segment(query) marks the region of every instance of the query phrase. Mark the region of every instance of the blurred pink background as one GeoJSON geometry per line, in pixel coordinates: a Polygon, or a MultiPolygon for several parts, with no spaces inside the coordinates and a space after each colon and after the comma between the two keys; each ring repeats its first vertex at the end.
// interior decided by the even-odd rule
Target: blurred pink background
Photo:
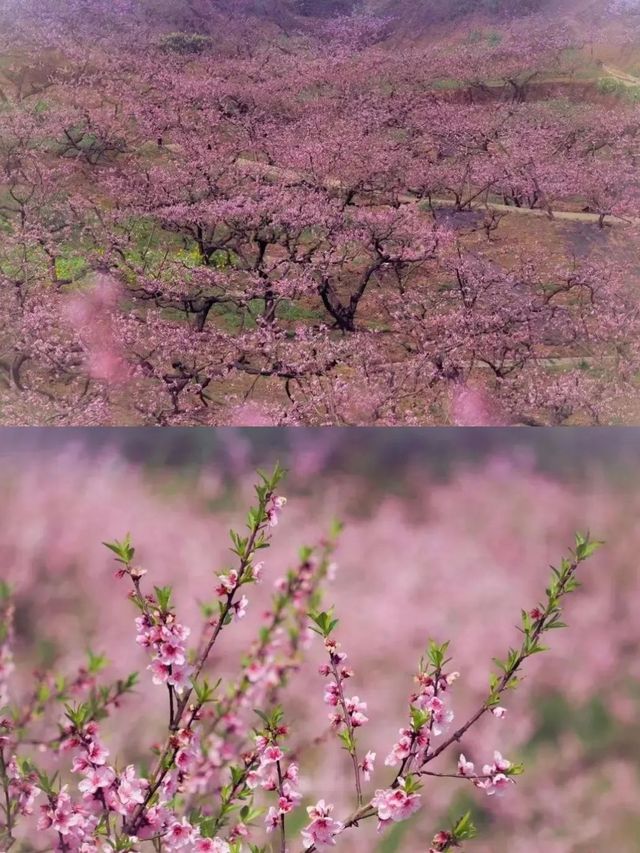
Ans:
{"type": "MultiPolygon", "coordinates": [[[[463,752],[481,764],[496,750],[525,763],[526,775],[499,801],[447,778],[427,780],[420,814],[381,839],[370,824],[341,837],[337,851],[427,851],[431,837],[451,816],[471,807],[481,833],[468,849],[482,853],[591,853],[602,848],[639,851],[640,823],[640,635],[637,615],[640,602],[640,490],[637,485],[640,432],[621,430],[617,446],[602,444],[597,431],[536,433],[527,431],[412,431],[402,454],[399,431],[226,431],[182,433],[183,445],[152,430],[123,431],[110,448],[96,432],[31,430],[2,438],[0,560],[17,596],[17,688],[32,666],[43,662],[65,672],[82,660],[87,647],[107,652],[114,677],[141,670],[139,693],[126,701],[126,730],[104,725],[112,749],[128,760],[140,758],[163,729],[165,696],[151,682],[145,658],[136,645],[132,608],[102,542],[130,532],[150,583],[172,583],[181,620],[198,627],[198,602],[214,598],[214,573],[229,565],[228,529],[242,526],[257,463],[267,467],[277,455],[290,470],[282,492],[290,498],[265,559],[265,584],[251,590],[248,617],[225,633],[212,667],[217,674],[231,673],[257,629],[272,583],[294,564],[299,546],[318,542],[335,516],[346,524],[336,555],[339,570],[326,598],[341,618],[339,637],[356,672],[352,690],[369,703],[370,724],[361,731],[361,746],[378,752],[378,767],[370,788],[386,786],[393,774],[381,765],[406,718],[406,705],[418,659],[429,639],[450,640],[454,668],[462,674],[451,695],[458,723],[482,700],[493,655],[501,656],[516,642],[520,609],[535,606],[543,592],[551,564],[565,553],[577,528],[607,540],[606,548],[584,566],[583,584],[566,611],[569,630],[552,632],[549,652],[530,661],[522,688],[507,697],[507,719],[488,718],[462,741],[463,752]]],[[[286,694],[285,711],[301,753],[302,789],[309,798],[335,802],[338,816],[351,811],[349,763],[333,737],[315,748],[308,744],[326,730],[320,643],[311,645],[308,668],[297,675],[286,694]]],[[[458,752],[445,754],[436,770],[454,772],[458,752]]]]}

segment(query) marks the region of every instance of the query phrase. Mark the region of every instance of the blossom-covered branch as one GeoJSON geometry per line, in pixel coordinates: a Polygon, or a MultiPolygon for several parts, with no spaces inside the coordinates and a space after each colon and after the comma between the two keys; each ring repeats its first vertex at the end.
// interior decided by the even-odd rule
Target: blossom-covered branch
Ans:
{"type": "MultiPolygon", "coordinates": [[[[463,752],[452,765],[432,770],[429,765],[453,747],[487,712],[504,721],[508,711],[500,704],[518,683],[521,667],[529,657],[543,651],[542,636],[562,626],[563,599],[577,588],[576,571],[600,544],[578,535],[574,551],[554,570],[543,601],[521,616],[522,641],[499,666],[481,708],[450,734],[454,716],[452,693],[460,674],[450,668],[449,643],[430,643],[417,671],[415,689],[409,698],[408,720],[383,762],[394,771],[386,786],[365,790],[375,775],[376,751],[360,749],[357,731],[368,723],[368,705],[345,686],[355,677],[338,640],[339,624],[332,608],[322,609],[323,587],[333,574],[338,525],[314,548],[302,548],[294,568],[277,578],[259,635],[241,661],[239,672],[229,680],[222,672],[211,682],[212,652],[223,630],[244,617],[249,603],[246,591],[264,579],[267,566],[257,557],[267,548],[285,502],[277,491],[283,472],[277,468],[256,486],[256,505],[249,511],[245,533],[230,532],[235,565],[219,572],[211,587],[218,599],[201,607],[206,622],[194,648],[189,648],[190,630],[180,619],[170,586],[145,588],[148,571],[140,567],[130,536],[108,544],[118,562],[117,577],[131,580],[130,598],[136,608],[136,641],[149,657],[147,678],[139,681],[135,674],[102,685],[105,656],[92,652],[77,674],[47,682],[40,674],[25,704],[11,695],[14,654],[10,589],[3,587],[0,629],[0,809],[3,847],[28,852],[35,831],[61,853],[133,853],[137,851],[216,853],[265,852],[270,837],[281,853],[293,848],[292,827],[305,804],[309,819],[300,832],[300,846],[309,853],[336,846],[342,833],[375,816],[380,833],[422,809],[424,779],[455,779],[497,797],[509,789],[524,769],[495,750],[479,773],[463,752]],[[289,722],[284,687],[305,664],[304,654],[315,633],[322,638],[324,697],[331,709],[330,722],[348,756],[355,792],[354,810],[338,820],[334,803],[308,796],[316,784],[311,767],[305,768],[304,747],[314,736],[289,722]],[[113,757],[102,724],[127,725],[121,705],[137,684],[149,695],[149,707],[158,707],[153,685],[167,692],[166,734],[142,763],[113,757]],[[36,800],[39,804],[37,821],[33,819],[36,800]],[[291,747],[293,733],[300,746],[291,747]]],[[[431,853],[457,848],[476,833],[469,813],[430,837],[431,853]]]]}

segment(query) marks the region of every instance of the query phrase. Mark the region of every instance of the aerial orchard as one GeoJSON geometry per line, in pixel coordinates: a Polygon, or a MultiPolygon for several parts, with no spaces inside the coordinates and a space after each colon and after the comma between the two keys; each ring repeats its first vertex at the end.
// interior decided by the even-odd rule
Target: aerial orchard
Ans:
{"type": "MultiPolygon", "coordinates": [[[[638,226],[638,107],[631,98],[595,96],[593,105],[570,96],[587,35],[534,15],[457,37],[455,44],[387,44],[390,22],[368,15],[334,19],[317,28],[286,29],[240,16],[223,29],[194,22],[169,32],[169,18],[150,21],[143,4],[109,6],[92,4],[90,13],[51,2],[20,12],[7,24],[0,75],[1,287],[0,417],[3,423],[221,425],[259,410],[262,421],[275,424],[444,424],[458,421],[456,400],[486,399],[495,423],[614,423],[633,419],[637,401],[638,349],[637,272],[629,245],[638,226]]],[[[464,421],[485,422],[481,404],[464,421]]]]}

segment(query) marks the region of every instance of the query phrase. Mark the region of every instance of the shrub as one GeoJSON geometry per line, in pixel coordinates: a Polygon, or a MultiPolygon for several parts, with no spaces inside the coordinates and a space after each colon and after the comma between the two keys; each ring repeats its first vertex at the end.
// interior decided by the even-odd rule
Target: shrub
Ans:
{"type": "Polygon", "coordinates": [[[160,42],[161,49],[167,52],[172,52],[184,55],[195,55],[202,54],[211,44],[211,38],[195,33],[174,32],[163,36],[160,42]]]}
{"type": "Polygon", "coordinates": [[[624,94],[626,88],[622,82],[614,78],[607,77],[605,78],[601,78],[598,82],[598,89],[599,93],[609,95],[619,95],[624,94]]]}

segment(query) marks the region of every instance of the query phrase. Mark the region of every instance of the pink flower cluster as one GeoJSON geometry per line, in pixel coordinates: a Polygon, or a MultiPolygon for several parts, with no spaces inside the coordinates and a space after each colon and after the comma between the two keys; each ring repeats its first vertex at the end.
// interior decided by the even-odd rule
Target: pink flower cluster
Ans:
{"type": "Polygon", "coordinates": [[[373,807],[377,810],[378,818],[378,828],[379,832],[392,822],[399,822],[407,819],[419,809],[421,804],[421,795],[415,791],[409,792],[406,788],[406,781],[399,776],[397,788],[377,789],[371,802],[373,807]]]}
{"type": "MultiPolygon", "coordinates": [[[[77,853],[97,853],[102,850],[96,843],[96,830],[103,815],[118,814],[123,817],[125,827],[146,801],[149,784],[146,779],[138,778],[133,765],[128,765],[120,775],[107,762],[109,751],[100,743],[97,723],[91,722],[79,731],[67,725],[67,735],[60,746],[64,750],[76,750],[71,770],[84,776],[77,786],[83,797],[79,803],[72,800],[65,785],[57,795],[50,796],[48,804],[42,806],[38,827],[39,831],[52,830],[58,834],[58,845],[55,850],[77,853]]],[[[164,847],[169,851],[191,851],[195,853],[229,853],[230,845],[220,838],[201,837],[200,829],[185,818],[178,819],[167,804],[181,788],[181,782],[197,756],[195,739],[191,731],[181,730],[176,736],[177,749],[174,770],[166,776],[160,788],[160,801],[141,814],[136,836],[129,837],[143,841],[162,836],[164,847]]],[[[33,785],[25,794],[28,806],[39,791],[33,785]]]]}
{"type": "Polygon", "coordinates": [[[353,670],[343,665],[347,657],[346,653],[339,651],[339,643],[327,637],[324,644],[329,654],[330,663],[319,666],[319,673],[326,677],[333,676],[333,681],[328,682],[325,687],[324,700],[327,705],[340,709],[328,715],[332,725],[338,728],[344,723],[350,728],[354,729],[364,725],[369,721],[366,715],[367,703],[360,700],[359,696],[346,697],[343,690],[344,682],[355,675],[353,670]]]}
{"type": "Polygon", "coordinates": [[[228,853],[230,848],[227,842],[219,838],[201,837],[200,829],[184,817],[179,820],[169,803],[178,794],[191,793],[193,789],[191,776],[196,774],[202,761],[202,754],[199,735],[191,728],[182,728],[171,738],[171,744],[175,752],[173,767],[164,777],[160,786],[158,804],[147,809],[140,817],[140,827],[137,831],[137,836],[144,841],[161,835],[164,847],[170,851],[178,850],[191,851],[195,853],[228,853]]]}
{"type": "Polygon", "coordinates": [[[54,850],[59,851],[80,851],[84,853],[98,850],[97,846],[91,842],[94,830],[99,823],[99,815],[89,813],[79,805],[73,802],[67,791],[67,786],[64,786],[56,796],[49,797],[49,804],[40,807],[40,816],[37,826],[38,831],[52,830],[58,834],[58,842],[54,850]]]}
{"type": "Polygon", "coordinates": [[[514,781],[509,777],[508,772],[512,767],[512,763],[502,757],[501,752],[495,751],[493,764],[484,764],[481,776],[476,775],[474,763],[467,760],[464,754],[460,755],[458,762],[458,771],[459,775],[472,780],[475,786],[486,791],[488,796],[502,793],[514,781]]]}
{"type": "Polygon", "coordinates": [[[430,743],[432,736],[437,737],[444,733],[454,718],[454,713],[446,704],[444,695],[452,683],[459,677],[459,673],[441,674],[437,680],[431,675],[421,672],[416,678],[420,686],[419,691],[410,696],[410,704],[417,709],[429,712],[428,721],[417,730],[410,728],[403,728],[398,731],[400,736],[385,759],[385,765],[394,767],[412,757],[418,757],[424,754],[430,743]]]}
{"type": "Polygon", "coordinates": [[[325,800],[319,800],[314,806],[306,808],[311,821],[302,832],[303,843],[306,850],[314,846],[320,851],[336,844],[335,838],[344,828],[342,823],[332,818],[333,805],[325,804],[325,800]]]}
{"type": "Polygon", "coordinates": [[[134,766],[129,764],[120,775],[107,762],[109,752],[100,742],[98,725],[93,721],[80,730],[69,724],[65,727],[65,736],[61,743],[61,751],[75,750],[72,768],[73,772],[81,774],[83,778],[77,785],[82,797],[80,802],[74,801],[68,791],[68,786],[64,786],[57,795],[50,794],[48,803],[40,807],[38,830],[43,831],[50,829],[58,833],[58,846],[54,849],[62,851],[78,851],[82,853],[92,853],[99,850],[95,840],[95,831],[103,816],[111,813],[120,814],[126,821],[145,799],[148,784],[147,780],[137,777],[134,766]]]}
{"type": "Polygon", "coordinates": [[[62,743],[62,749],[77,750],[72,766],[72,772],[79,773],[85,778],[77,785],[87,804],[99,799],[100,809],[104,806],[127,817],[136,806],[144,801],[148,783],[145,779],[137,779],[133,765],[128,765],[119,778],[112,766],[107,764],[109,750],[100,742],[98,723],[90,722],[79,732],[68,726],[69,735],[62,743]]]}
{"type": "MultiPolygon", "coordinates": [[[[248,598],[244,595],[237,601],[231,601],[241,582],[240,574],[237,570],[233,569],[228,572],[220,574],[218,578],[219,583],[215,590],[218,596],[224,599],[228,599],[233,617],[236,621],[241,620],[246,614],[247,608],[249,603],[248,598]]],[[[258,576],[255,580],[259,580],[262,564],[257,564],[259,568],[258,576]]]]}
{"type": "MultiPolygon", "coordinates": [[[[156,595],[143,596],[138,582],[141,570],[131,570],[133,549],[129,542],[114,544],[125,555],[119,558],[135,585],[132,597],[141,610],[136,622],[138,643],[151,651],[153,679],[168,686],[169,720],[162,742],[153,748],[157,758],[147,771],[110,759],[96,720],[111,716],[124,692],[119,679],[115,687],[101,687],[99,658],[92,653],[77,679],[66,679],[65,693],[86,692],[90,701],[66,709],[69,722],[62,729],[55,723],[56,739],[39,724],[43,716],[37,702],[29,712],[39,721],[30,739],[15,745],[10,723],[0,719],[0,784],[11,793],[15,815],[32,813],[37,796],[44,797],[36,832],[52,832],[46,848],[68,853],[107,853],[105,847],[136,850],[159,845],[169,853],[238,853],[250,833],[257,849],[267,835],[282,834],[281,849],[290,843],[284,833],[297,824],[295,811],[302,812],[298,760],[305,767],[305,748],[317,746],[300,736],[289,754],[284,744],[288,731],[278,699],[290,671],[300,666],[309,626],[323,639],[328,661],[320,667],[330,719],[354,766],[357,805],[334,818],[333,794],[306,809],[310,820],[301,832],[305,850],[331,848],[361,822],[378,823],[378,832],[410,817],[421,808],[421,776],[456,776],[490,795],[489,808],[522,770],[495,751],[493,761],[476,773],[475,765],[461,754],[457,772],[431,772],[430,761],[451,748],[481,715],[487,723],[505,717],[505,709],[497,704],[503,690],[494,690],[468,724],[429,751],[434,739],[440,737],[453,720],[449,692],[459,673],[445,673],[447,644],[430,643],[409,697],[409,722],[384,762],[400,767],[372,795],[363,796],[361,781],[371,781],[377,753],[358,749],[356,730],[368,723],[367,704],[357,695],[345,695],[345,685],[355,675],[332,632],[339,621],[329,612],[317,610],[333,547],[324,544],[318,560],[310,549],[302,549],[299,565],[278,583],[257,639],[249,646],[236,681],[219,690],[208,683],[205,651],[187,656],[188,629],[179,623],[169,603],[171,589],[156,587],[156,595]],[[58,754],[70,753],[78,789],[48,784],[46,774],[31,774],[32,765],[19,753],[19,744],[31,756],[37,743],[60,765],[58,754]],[[188,670],[190,662],[198,676],[182,701],[176,701],[173,679],[175,671],[188,670]],[[254,736],[248,713],[255,708],[266,727],[254,736]],[[265,818],[260,807],[265,796],[270,800],[265,818]]],[[[263,569],[244,539],[234,538],[240,568],[227,570],[219,579],[227,599],[224,619],[206,621],[202,629],[227,625],[226,615],[241,584],[258,581],[263,569]]],[[[455,826],[433,838],[432,850],[446,850],[467,838],[455,826]]],[[[265,512],[256,513],[256,540],[269,523],[265,512]]],[[[430,790],[431,813],[443,805],[430,790]]],[[[409,826],[409,846],[417,844],[409,826]]],[[[465,743],[464,751],[474,750],[473,742],[465,743]]],[[[16,707],[11,714],[28,713],[16,707]]],[[[220,657],[210,667],[216,672],[220,657]]]]}
{"type": "Polygon", "coordinates": [[[167,684],[173,687],[177,694],[181,694],[188,686],[192,668],[188,665],[185,643],[190,634],[190,629],[178,623],[172,614],[159,615],[160,622],[156,622],[151,614],[148,612],[136,618],[137,637],[136,642],[143,647],[151,650],[154,658],[148,668],[151,670],[154,684],[167,684]]]}
{"type": "MultiPolygon", "coordinates": [[[[298,765],[294,762],[289,763],[286,769],[283,765],[285,754],[278,744],[259,733],[256,737],[256,758],[259,766],[247,774],[247,785],[251,790],[259,786],[266,791],[278,791],[278,805],[270,807],[265,818],[265,824],[267,832],[271,832],[279,826],[283,816],[293,811],[303,797],[295,788],[298,782],[298,765]]],[[[275,734],[276,737],[286,735],[288,731],[287,726],[279,726],[275,734]]]]}
{"type": "MultiPolygon", "coordinates": [[[[15,755],[7,765],[7,774],[9,781],[9,789],[13,797],[17,800],[18,810],[21,815],[31,815],[33,812],[34,800],[42,793],[35,783],[36,781],[35,774],[28,773],[24,773],[20,770],[15,755]]],[[[4,741],[9,739],[0,735],[0,747],[4,746],[4,741]]],[[[0,724],[0,728],[4,728],[3,721],[0,724]]]]}
{"type": "Polygon", "coordinates": [[[430,675],[422,673],[417,677],[420,685],[420,691],[412,697],[411,703],[422,710],[429,711],[429,717],[430,731],[433,736],[439,736],[445,732],[448,726],[454,720],[454,712],[446,705],[444,697],[452,683],[456,681],[460,675],[457,671],[446,675],[441,675],[437,681],[430,675]]]}
{"type": "Polygon", "coordinates": [[[278,496],[273,495],[266,511],[267,513],[268,523],[270,527],[274,527],[278,525],[280,511],[283,509],[287,502],[286,497],[278,496]]]}
{"type": "Polygon", "coordinates": [[[392,767],[407,760],[410,756],[426,750],[430,742],[430,734],[428,726],[424,725],[416,732],[409,728],[402,728],[398,731],[400,736],[385,759],[385,765],[392,767]]]}
{"type": "Polygon", "coordinates": [[[184,853],[230,853],[230,845],[222,839],[218,838],[201,837],[199,829],[193,826],[185,817],[181,821],[176,820],[170,825],[162,840],[164,845],[170,851],[184,851],[184,853]]]}

